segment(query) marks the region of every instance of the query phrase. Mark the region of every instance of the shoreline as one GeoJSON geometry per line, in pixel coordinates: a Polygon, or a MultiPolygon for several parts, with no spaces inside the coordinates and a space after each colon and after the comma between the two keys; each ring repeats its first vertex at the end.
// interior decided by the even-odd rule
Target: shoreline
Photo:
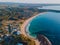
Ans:
{"type": "Polygon", "coordinates": [[[20,29],[21,33],[22,34],[26,36],[26,37],[30,38],[35,41],[36,45],[40,45],[40,42],[38,41],[39,40],[33,37],[28,34],[28,30],[26,30],[26,28],[30,21],[36,17],[44,13],[40,13],[36,15],[29,18],[30,19],[25,20],[25,21],[21,26],[21,31],[20,29]]]}

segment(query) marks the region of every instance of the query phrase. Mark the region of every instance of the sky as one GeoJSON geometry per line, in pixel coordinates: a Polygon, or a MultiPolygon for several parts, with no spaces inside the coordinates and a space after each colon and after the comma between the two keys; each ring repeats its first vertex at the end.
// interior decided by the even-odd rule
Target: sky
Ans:
{"type": "Polygon", "coordinates": [[[54,3],[59,4],[60,4],[60,0],[0,0],[0,2],[11,2],[22,3],[49,3],[56,4],[54,3]]]}

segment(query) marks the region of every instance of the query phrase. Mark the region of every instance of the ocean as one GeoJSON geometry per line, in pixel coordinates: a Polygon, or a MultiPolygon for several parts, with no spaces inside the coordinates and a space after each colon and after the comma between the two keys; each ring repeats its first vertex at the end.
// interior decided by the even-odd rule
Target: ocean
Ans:
{"type": "Polygon", "coordinates": [[[34,37],[38,36],[37,35],[37,34],[41,34],[45,36],[51,41],[52,45],[60,45],[60,13],[54,12],[48,12],[41,14],[36,17],[32,20],[31,21],[29,24],[31,25],[27,26],[28,28],[29,34],[34,37]]]}

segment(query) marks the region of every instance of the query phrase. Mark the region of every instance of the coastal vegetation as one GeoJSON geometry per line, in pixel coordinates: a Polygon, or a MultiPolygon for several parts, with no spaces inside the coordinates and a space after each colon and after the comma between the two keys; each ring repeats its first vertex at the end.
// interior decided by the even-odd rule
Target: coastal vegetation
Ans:
{"type": "MultiPolygon", "coordinates": [[[[18,35],[11,35],[10,37],[11,39],[9,41],[5,39],[4,38],[1,42],[0,40],[0,44],[5,45],[17,45],[15,44],[20,43],[24,44],[24,43],[28,45],[35,45],[35,43],[32,39],[28,39],[30,38],[24,36],[24,35],[21,34],[21,35],[16,36],[18,35]]],[[[7,39],[8,39],[8,38],[7,37],[7,39]]]]}
{"type": "MultiPolygon", "coordinates": [[[[20,43],[28,45],[36,45],[34,40],[28,37],[29,36],[26,37],[25,35],[21,34],[22,33],[18,31],[22,31],[21,30],[21,27],[24,22],[28,19],[40,13],[45,12],[51,12],[49,11],[55,12],[53,11],[58,12],[60,12],[60,11],[52,10],[38,9],[36,6],[35,8],[31,7],[23,7],[22,5],[20,6],[13,6],[13,8],[10,4],[10,6],[4,6],[4,5],[0,7],[0,45],[17,45],[17,43],[20,43]],[[17,33],[18,32],[19,32],[19,34],[17,33]]],[[[24,26],[24,25],[23,24],[23,26],[24,26]]]]}
{"type": "Polygon", "coordinates": [[[1,8],[0,11],[0,40],[1,38],[0,43],[2,45],[17,45],[17,43],[20,43],[28,45],[35,45],[35,41],[27,37],[22,34],[19,34],[19,35],[15,33],[21,30],[20,28],[24,21],[29,18],[39,13],[40,13],[38,9],[36,8],[27,8],[23,7],[25,8],[17,7],[4,7],[6,8],[1,8]],[[14,32],[14,30],[15,30],[15,31],[14,32]]]}

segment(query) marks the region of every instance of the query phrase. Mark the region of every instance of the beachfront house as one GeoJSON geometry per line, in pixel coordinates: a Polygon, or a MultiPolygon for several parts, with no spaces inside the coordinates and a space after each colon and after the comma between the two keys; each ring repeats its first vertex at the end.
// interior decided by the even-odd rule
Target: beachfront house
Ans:
{"type": "Polygon", "coordinates": [[[19,23],[13,21],[11,24],[11,22],[6,24],[4,27],[5,33],[6,31],[8,35],[9,32],[9,34],[20,35],[20,30],[19,23]]]}

